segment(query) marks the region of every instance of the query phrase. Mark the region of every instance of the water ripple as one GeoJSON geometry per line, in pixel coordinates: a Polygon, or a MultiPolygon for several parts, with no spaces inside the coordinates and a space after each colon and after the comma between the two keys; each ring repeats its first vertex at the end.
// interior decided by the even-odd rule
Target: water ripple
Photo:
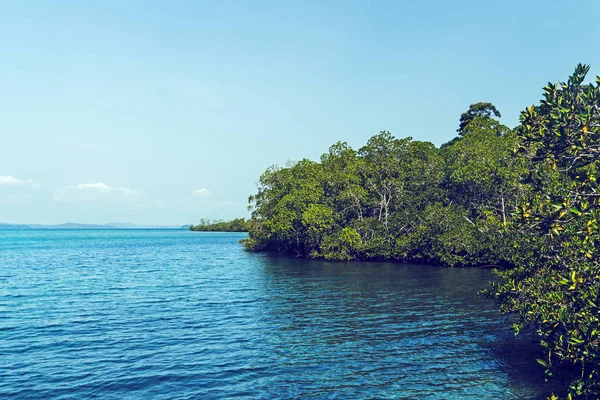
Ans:
{"type": "Polygon", "coordinates": [[[526,338],[515,338],[491,305],[474,295],[492,277],[487,270],[452,270],[423,266],[409,266],[384,263],[327,263],[245,253],[236,242],[244,235],[161,230],[61,231],[0,231],[0,396],[15,399],[59,399],[102,398],[110,399],[283,398],[524,399],[544,398],[552,389],[544,385],[542,375],[531,354],[533,346],[526,338]]]}

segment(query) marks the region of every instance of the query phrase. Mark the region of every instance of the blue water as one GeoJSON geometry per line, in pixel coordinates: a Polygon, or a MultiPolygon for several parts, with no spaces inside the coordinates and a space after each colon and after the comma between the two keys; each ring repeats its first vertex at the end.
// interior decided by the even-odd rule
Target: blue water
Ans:
{"type": "Polygon", "coordinates": [[[297,398],[513,399],[544,398],[548,393],[528,340],[515,338],[493,305],[474,294],[492,277],[489,271],[481,269],[449,269],[381,263],[329,263],[245,253],[237,242],[244,234],[204,233],[173,230],[33,230],[29,231],[0,231],[0,397],[19,399],[87,398],[134,399],[246,398],[251,399],[297,398]]]}

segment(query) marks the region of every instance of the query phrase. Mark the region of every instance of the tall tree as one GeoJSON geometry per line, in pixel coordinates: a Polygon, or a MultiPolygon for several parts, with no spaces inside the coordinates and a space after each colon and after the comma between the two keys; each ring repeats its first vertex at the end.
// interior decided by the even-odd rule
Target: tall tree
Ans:
{"type": "Polygon", "coordinates": [[[492,103],[486,102],[478,102],[470,105],[469,109],[461,115],[459,129],[458,127],[457,131],[459,135],[463,135],[465,129],[473,119],[478,118],[492,119],[492,117],[500,118],[501,114],[492,103]]]}

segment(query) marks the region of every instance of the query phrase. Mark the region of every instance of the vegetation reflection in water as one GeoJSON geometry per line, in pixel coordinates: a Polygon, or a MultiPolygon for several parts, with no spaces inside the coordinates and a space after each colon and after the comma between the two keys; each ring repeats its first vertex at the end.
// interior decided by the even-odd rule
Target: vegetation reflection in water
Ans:
{"type": "Polygon", "coordinates": [[[341,387],[348,396],[388,396],[392,398],[427,398],[454,399],[477,398],[520,399],[542,399],[554,389],[544,382],[541,367],[535,363],[536,344],[526,337],[515,337],[491,303],[478,297],[475,291],[484,287],[492,276],[487,269],[447,269],[433,266],[370,262],[335,263],[303,260],[269,255],[263,257],[265,279],[269,280],[270,292],[276,294],[269,301],[270,320],[277,329],[271,338],[275,343],[281,361],[293,367],[301,367],[312,386],[316,385],[318,393],[338,392],[341,387]]]}

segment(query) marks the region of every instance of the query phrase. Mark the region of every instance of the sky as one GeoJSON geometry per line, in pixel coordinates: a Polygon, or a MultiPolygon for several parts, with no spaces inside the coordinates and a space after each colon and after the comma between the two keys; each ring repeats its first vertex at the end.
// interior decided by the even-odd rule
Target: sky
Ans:
{"type": "Polygon", "coordinates": [[[394,1],[311,0],[237,1],[65,0],[56,2],[0,0],[0,223],[103,223],[118,222],[173,225],[196,223],[200,218],[225,219],[248,216],[247,198],[256,191],[256,182],[267,166],[305,158],[316,160],[339,140],[359,149],[371,136],[383,130],[440,145],[454,138],[460,115],[473,102],[490,101],[501,111],[503,124],[516,126],[520,110],[539,101],[545,83],[565,80],[579,62],[592,65],[591,74],[600,76],[599,25],[600,4],[597,0],[563,1],[394,1]]]}

